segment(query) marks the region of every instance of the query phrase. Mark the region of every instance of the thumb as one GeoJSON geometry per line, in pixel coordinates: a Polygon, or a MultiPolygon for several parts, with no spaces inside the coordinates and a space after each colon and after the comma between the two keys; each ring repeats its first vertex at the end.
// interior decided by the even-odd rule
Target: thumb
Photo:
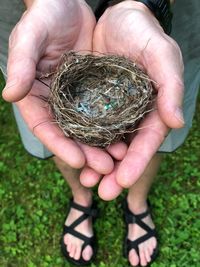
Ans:
{"type": "Polygon", "coordinates": [[[183,73],[184,68],[183,63],[181,52],[176,42],[169,37],[166,37],[159,45],[155,50],[151,51],[151,55],[146,60],[148,72],[149,76],[156,82],[155,86],[158,91],[157,102],[158,111],[160,116],[165,124],[170,128],[180,128],[184,126],[184,119],[182,109],[182,105],[184,92],[183,73]]]}
{"type": "MultiPolygon", "coordinates": [[[[7,68],[7,82],[2,94],[3,98],[7,101],[14,102],[18,101],[25,97],[31,89],[36,75],[36,66],[38,62],[40,54],[41,54],[42,40],[44,40],[44,33],[40,33],[32,21],[31,13],[23,16],[21,20],[14,29],[10,36],[9,43],[9,48],[7,68]]],[[[31,12],[30,10],[26,13],[31,12]]]]}
{"type": "Polygon", "coordinates": [[[173,128],[180,128],[184,126],[184,118],[182,104],[183,103],[184,85],[181,76],[179,76],[174,73],[175,74],[167,75],[165,77],[165,83],[159,85],[157,101],[158,110],[161,117],[168,127],[173,128]]]}

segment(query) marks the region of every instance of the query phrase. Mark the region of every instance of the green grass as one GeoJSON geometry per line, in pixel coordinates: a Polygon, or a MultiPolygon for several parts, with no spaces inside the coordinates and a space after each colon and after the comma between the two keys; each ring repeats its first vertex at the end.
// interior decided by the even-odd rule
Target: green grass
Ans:
{"type": "MultiPolygon", "coordinates": [[[[42,161],[28,155],[23,148],[17,131],[10,104],[6,103],[1,98],[0,103],[0,199],[0,267],[51,267],[72,266],[65,262],[60,252],[59,242],[70,193],[63,179],[51,160],[42,161]]],[[[195,115],[193,127],[184,145],[173,154],[167,154],[158,175],[158,181],[154,184],[150,196],[153,207],[153,214],[159,235],[160,245],[160,253],[159,257],[152,267],[200,267],[200,240],[199,236],[200,230],[200,170],[199,166],[200,152],[200,136],[199,132],[200,116],[195,115]]],[[[101,216],[95,224],[96,231],[99,238],[98,255],[96,262],[92,267],[99,266],[117,267],[128,266],[127,262],[122,256],[122,242],[124,234],[124,227],[120,205],[123,196],[109,203],[101,201],[96,197],[99,201],[99,207],[101,211],[101,216]]],[[[2,77],[0,77],[0,88],[4,87],[2,77]]],[[[198,105],[196,114],[200,114],[200,105],[198,105]]]]}

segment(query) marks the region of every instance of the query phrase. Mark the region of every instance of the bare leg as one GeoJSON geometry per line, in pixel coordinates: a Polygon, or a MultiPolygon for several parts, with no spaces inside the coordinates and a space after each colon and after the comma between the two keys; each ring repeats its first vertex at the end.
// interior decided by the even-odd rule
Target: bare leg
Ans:
{"type": "MultiPolygon", "coordinates": [[[[56,165],[62,174],[72,191],[73,198],[74,202],[75,202],[83,206],[90,206],[92,203],[92,191],[82,186],[79,181],[80,170],[74,169],[67,165],[67,164],[57,157],[53,157],[54,161],[56,165]]],[[[83,241],[69,234],[65,234],[64,241],[67,247],[67,251],[68,251],[70,256],[76,260],[80,259],[81,253],[81,248],[83,241]]],[[[84,221],[74,229],[90,238],[93,235],[92,224],[90,219],[84,221]]],[[[70,211],[65,223],[66,225],[70,225],[74,221],[83,213],[72,208],[70,211]]],[[[88,261],[91,257],[93,252],[91,247],[87,246],[82,253],[84,260],[88,261]]]]}
{"type": "MultiPolygon", "coordinates": [[[[158,170],[161,160],[161,154],[156,154],[153,158],[143,174],[136,184],[133,185],[129,190],[127,199],[129,208],[133,213],[138,214],[145,212],[147,209],[147,197],[150,189],[158,170]]],[[[150,261],[153,250],[156,246],[157,242],[155,238],[153,237],[139,245],[139,257],[133,248],[129,254],[129,260],[132,266],[136,266],[140,263],[141,266],[146,266],[150,261]]],[[[142,236],[146,233],[143,229],[136,224],[129,224],[129,228],[128,237],[130,240],[134,240],[142,236]]],[[[142,220],[153,229],[155,227],[151,218],[151,216],[148,216],[142,220]]]]}

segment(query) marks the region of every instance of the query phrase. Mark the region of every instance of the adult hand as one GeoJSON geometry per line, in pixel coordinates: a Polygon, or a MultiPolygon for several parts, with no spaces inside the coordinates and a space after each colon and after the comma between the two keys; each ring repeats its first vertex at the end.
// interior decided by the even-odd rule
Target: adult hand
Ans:
{"type": "Polygon", "coordinates": [[[109,173],[113,167],[113,160],[109,154],[101,150],[76,143],[70,139],[65,137],[61,130],[52,121],[52,117],[46,104],[43,99],[48,97],[49,93],[49,88],[36,79],[37,75],[48,73],[54,70],[59,61],[61,54],[66,51],[73,50],[92,50],[92,37],[96,21],[91,10],[83,0],[35,0],[30,8],[24,14],[21,19],[12,32],[9,43],[8,74],[7,84],[3,92],[4,99],[16,103],[24,119],[29,127],[33,132],[50,151],[74,168],[81,168],[86,162],[88,166],[101,173],[109,173]]]}
{"type": "Polygon", "coordinates": [[[139,178],[158,149],[166,136],[169,128],[178,128],[183,127],[184,121],[181,108],[183,96],[183,81],[182,77],[183,69],[183,65],[181,53],[179,48],[175,41],[164,33],[159,23],[146,6],[141,3],[133,1],[124,1],[116,5],[107,9],[100,19],[95,29],[93,43],[93,49],[105,54],[107,53],[123,55],[138,63],[148,74],[151,79],[155,81],[155,87],[158,92],[156,104],[157,108],[147,116],[139,127],[140,129],[134,138],[129,137],[131,141],[126,156],[116,167],[111,174],[105,176],[101,181],[99,187],[99,193],[102,198],[108,200],[117,196],[121,191],[123,187],[127,188],[134,184],[139,178]]]}

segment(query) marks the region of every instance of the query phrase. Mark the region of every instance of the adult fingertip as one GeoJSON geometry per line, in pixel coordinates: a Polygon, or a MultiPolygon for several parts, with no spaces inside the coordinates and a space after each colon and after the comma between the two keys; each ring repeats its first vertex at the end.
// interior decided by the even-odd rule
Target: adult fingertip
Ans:
{"type": "Polygon", "coordinates": [[[2,95],[3,99],[9,102],[13,100],[10,99],[10,93],[11,93],[13,88],[17,85],[18,81],[17,79],[13,79],[15,80],[7,81],[5,86],[2,92],[2,95]]]}
{"type": "Polygon", "coordinates": [[[110,156],[105,154],[102,158],[98,157],[95,159],[94,157],[92,160],[88,160],[88,155],[86,155],[87,165],[93,169],[97,172],[105,175],[111,173],[114,167],[114,163],[111,157],[110,156]]]}
{"type": "Polygon", "coordinates": [[[170,74],[172,75],[167,76],[165,80],[165,83],[162,83],[162,86],[160,86],[157,99],[158,110],[161,117],[164,123],[170,128],[182,128],[184,125],[184,117],[182,108],[183,102],[184,88],[184,84],[180,75],[176,75],[170,74]]]}
{"type": "Polygon", "coordinates": [[[83,186],[91,188],[92,187],[93,187],[99,182],[101,175],[92,169],[86,166],[86,168],[85,166],[81,172],[80,177],[80,182],[83,186]]]}
{"type": "Polygon", "coordinates": [[[119,174],[118,174],[116,179],[119,185],[123,187],[124,188],[128,188],[132,186],[132,184],[129,179],[127,179],[124,175],[123,173],[123,175],[119,174]]]}
{"type": "Polygon", "coordinates": [[[112,171],[114,167],[114,163],[112,157],[106,152],[100,149],[95,147],[91,147],[87,145],[77,142],[84,154],[86,158],[87,164],[89,167],[93,169],[97,172],[103,174],[108,174],[112,171]]]}
{"type": "Polygon", "coordinates": [[[100,183],[99,187],[98,188],[98,194],[101,199],[105,201],[110,201],[115,199],[119,196],[122,191],[122,190],[121,186],[119,190],[114,190],[111,188],[107,188],[106,190],[105,186],[100,183]]]}
{"type": "Polygon", "coordinates": [[[127,152],[128,147],[127,146],[124,142],[119,142],[115,144],[112,144],[105,149],[112,155],[112,158],[113,156],[116,160],[120,161],[123,160],[123,159],[125,156],[127,152]]]}
{"type": "Polygon", "coordinates": [[[106,163],[102,165],[102,164],[98,166],[97,172],[98,171],[99,173],[106,174],[104,175],[111,173],[114,167],[114,163],[112,158],[108,155],[107,156],[107,157],[105,161],[106,163]]]}
{"type": "Polygon", "coordinates": [[[32,87],[35,79],[35,71],[33,68],[31,73],[27,73],[21,74],[21,77],[19,78],[8,78],[6,85],[3,90],[2,93],[2,95],[3,99],[9,102],[17,102],[21,100],[28,94],[32,87]]]}
{"type": "Polygon", "coordinates": [[[36,72],[36,61],[30,57],[24,58],[24,54],[23,56],[21,51],[20,54],[15,55],[11,54],[8,60],[7,73],[7,80],[5,88],[3,90],[2,95],[5,100],[9,102],[15,102],[19,101],[25,97],[31,89],[35,80],[36,72]]]}
{"type": "Polygon", "coordinates": [[[76,158],[71,158],[66,160],[68,160],[68,163],[72,168],[79,169],[83,168],[86,162],[84,155],[79,153],[76,158]]]}
{"type": "Polygon", "coordinates": [[[116,164],[116,168],[111,174],[104,176],[99,185],[98,189],[98,193],[100,197],[101,198],[106,201],[109,201],[114,199],[118,197],[122,191],[124,189],[117,183],[116,178],[116,172],[118,167],[116,164]]]}
{"type": "Polygon", "coordinates": [[[181,107],[174,106],[170,107],[166,105],[164,110],[159,109],[159,111],[161,118],[164,122],[169,128],[176,129],[184,127],[185,123],[185,121],[183,111],[181,107]]]}
{"type": "Polygon", "coordinates": [[[9,87],[9,89],[7,86],[3,89],[2,94],[3,99],[8,102],[17,102],[24,98],[27,95],[31,88],[26,88],[22,91],[17,89],[20,87],[18,86],[15,87],[13,84],[13,87],[9,87]]]}
{"type": "Polygon", "coordinates": [[[126,165],[129,165],[127,164],[122,162],[120,165],[118,170],[117,171],[116,176],[116,180],[119,185],[124,188],[128,188],[132,186],[133,184],[133,182],[131,178],[132,178],[132,173],[136,173],[136,171],[132,170],[131,171],[129,167],[128,169],[126,165]]]}
{"type": "Polygon", "coordinates": [[[70,166],[75,169],[80,169],[84,167],[86,163],[86,159],[83,153],[78,147],[74,146],[73,146],[69,148],[69,151],[72,151],[73,148],[73,154],[72,152],[70,157],[69,158],[69,153],[67,153],[60,155],[56,155],[59,157],[70,166]]]}
{"type": "Polygon", "coordinates": [[[183,127],[185,123],[183,112],[182,108],[178,107],[175,109],[175,114],[174,112],[175,117],[177,120],[177,124],[179,128],[183,127]]]}

